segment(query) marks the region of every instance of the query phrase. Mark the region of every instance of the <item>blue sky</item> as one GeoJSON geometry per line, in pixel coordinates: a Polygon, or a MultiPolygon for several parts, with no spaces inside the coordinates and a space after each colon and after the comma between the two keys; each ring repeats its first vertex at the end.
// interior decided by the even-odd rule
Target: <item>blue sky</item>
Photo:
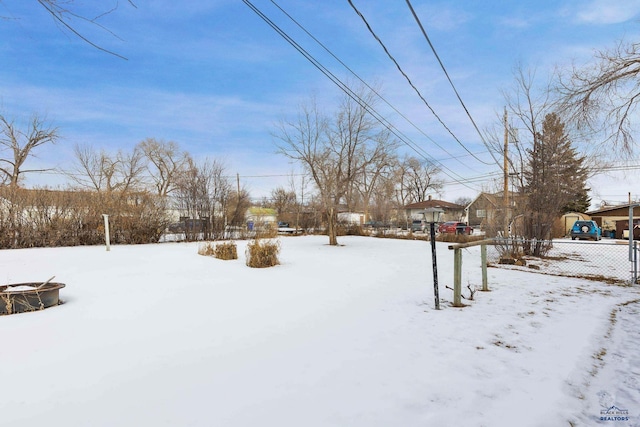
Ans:
{"type": "MultiPolygon", "coordinates": [[[[136,8],[121,0],[117,9],[97,21],[114,34],[77,20],[71,22],[87,37],[100,46],[124,56],[127,60],[96,50],[58,25],[34,0],[0,0],[0,112],[21,122],[36,112],[58,127],[63,138],[54,146],[42,148],[30,166],[70,169],[75,144],[86,144],[110,151],[127,150],[146,137],[175,141],[196,158],[208,157],[223,160],[230,175],[240,174],[241,181],[254,197],[266,196],[277,185],[288,185],[289,175],[300,170],[277,153],[271,133],[277,120],[295,115],[298,105],[314,93],[328,112],[334,109],[340,90],[240,0],[197,1],[135,0],[136,8]]],[[[379,84],[387,103],[381,102],[377,110],[446,169],[443,198],[472,197],[501,173],[457,100],[405,1],[352,0],[430,105],[463,144],[464,148],[443,128],[392,63],[346,0],[304,1],[277,0],[251,0],[253,4],[342,81],[355,79],[344,67],[280,11],[281,7],[361,78],[371,84],[379,84]]],[[[480,129],[495,125],[504,105],[502,91],[513,84],[513,67],[518,63],[535,69],[543,79],[555,68],[588,61],[595,50],[611,47],[621,40],[639,40],[640,0],[538,1],[411,1],[413,6],[465,104],[480,129]]],[[[592,179],[593,200],[625,201],[634,177],[599,177],[592,179]]],[[[49,173],[29,176],[27,185],[58,185],[67,182],[63,174],[49,173]]],[[[76,2],[77,11],[91,17],[111,9],[117,2],[105,0],[98,7],[89,2],[76,2]]]]}

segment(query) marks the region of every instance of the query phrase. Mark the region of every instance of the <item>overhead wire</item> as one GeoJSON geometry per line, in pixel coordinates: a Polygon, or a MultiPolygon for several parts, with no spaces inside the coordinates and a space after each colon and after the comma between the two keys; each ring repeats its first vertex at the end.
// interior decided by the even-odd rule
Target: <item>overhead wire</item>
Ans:
{"type": "Polygon", "coordinates": [[[501,169],[503,167],[495,157],[492,151],[463,101],[456,88],[445,67],[426,32],[410,1],[411,0],[405,0],[422,33],[430,47],[435,57],[443,71],[457,98],[474,127],[484,145],[491,156],[501,169]]]}
{"type": "Polygon", "coordinates": [[[398,70],[404,77],[412,88],[434,116],[460,146],[470,154],[474,158],[483,164],[488,165],[492,164],[486,162],[475,155],[467,148],[444,122],[431,106],[419,90],[412,81],[411,79],[405,72],[380,38],[373,30],[368,21],[351,0],[347,0],[348,2],[356,13],[362,20],[372,36],[373,36],[383,49],[389,58],[395,65],[398,70]]]}
{"type": "MultiPolygon", "coordinates": [[[[455,156],[448,151],[442,146],[427,134],[394,106],[374,88],[372,87],[336,55],[324,44],[319,40],[283,8],[274,0],[270,0],[279,10],[321,47],[339,63],[387,105],[405,120],[419,132],[445,153],[451,157],[448,158],[456,160],[461,164],[467,167],[469,166],[459,160],[460,156],[455,156]]],[[[430,156],[425,150],[416,143],[413,144],[426,156],[430,156]]],[[[408,139],[409,139],[404,133],[402,134],[408,139]]]]}
{"type": "MultiPolygon", "coordinates": [[[[351,89],[329,70],[325,67],[274,22],[268,17],[249,0],[242,0],[246,5],[300,53],[313,65],[328,78],[346,94],[363,108],[401,141],[408,146],[415,150],[413,146],[400,135],[396,131],[395,127],[391,124],[380,114],[363,100],[355,93],[351,89]]],[[[457,179],[450,174],[443,171],[443,173],[452,179],[459,182],[457,179]]],[[[444,170],[445,168],[455,175],[459,175],[442,165],[444,170]]],[[[478,189],[467,186],[469,189],[476,190],[478,189]]],[[[462,185],[466,185],[461,182],[462,185]]]]}

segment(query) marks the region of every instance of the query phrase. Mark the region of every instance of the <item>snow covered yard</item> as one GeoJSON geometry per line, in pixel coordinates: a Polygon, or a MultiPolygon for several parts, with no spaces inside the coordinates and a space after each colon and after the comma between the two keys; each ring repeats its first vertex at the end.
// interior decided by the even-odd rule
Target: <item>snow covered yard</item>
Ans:
{"type": "MultiPolygon", "coordinates": [[[[281,265],[264,270],[245,267],[244,242],[238,242],[239,261],[224,261],[197,255],[198,244],[172,243],[139,246],[85,247],[0,251],[1,284],[46,280],[53,275],[67,286],[59,294],[66,304],[39,312],[0,317],[0,379],[0,424],[10,426],[359,426],[523,426],[640,425],[640,329],[638,288],[614,286],[586,280],[495,268],[488,269],[491,292],[477,292],[467,308],[450,307],[453,263],[447,244],[437,244],[442,311],[434,310],[429,242],[342,236],[339,247],[328,247],[326,236],[281,237],[281,265]],[[613,406],[628,411],[629,421],[599,421],[601,412],[613,406]]],[[[479,247],[464,250],[463,285],[480,286],[479,247]]]]}

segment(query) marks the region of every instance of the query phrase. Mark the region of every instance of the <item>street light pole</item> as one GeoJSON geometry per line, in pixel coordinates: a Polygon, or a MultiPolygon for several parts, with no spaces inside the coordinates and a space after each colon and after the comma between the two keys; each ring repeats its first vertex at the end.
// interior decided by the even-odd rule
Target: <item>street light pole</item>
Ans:
{"type": "Polygon", "coordinates": [[[436,245],[435,230],[435,226],[438,221],[439,223],[440,216],[443,210],[439,208],[427,208],[423,213],[425,219],[430,225],[430,238],[432,254],[433,283],[434,289],[435,308],[438,310],[440,309],[439,298],[439,292],[437,270],[436,245]]]}
{"type": "Polygon", "coordinates": [[[436,310],[440,310],[439,297],[439,292],[437,271],[437,267],[435,233],[435,223],[431,221],[430,226],[430,235],[432,255],[432,260],[433,280],[434,290],[435,306],[436,310]]]}

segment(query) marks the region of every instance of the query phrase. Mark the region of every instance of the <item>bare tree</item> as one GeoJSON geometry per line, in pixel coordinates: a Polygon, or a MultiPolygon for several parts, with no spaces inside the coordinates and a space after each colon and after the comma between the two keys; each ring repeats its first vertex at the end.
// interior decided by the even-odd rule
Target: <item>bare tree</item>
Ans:
{"type": "Polygon", "coordinates": [[[271,191],[271,197],[270,206],[274,208],[277,211],[279,220],[291,221],[293,218],[297,208],[297,198],[294,190],[288,190],[281,186],[271,191]]]}
{"type": "Polygon", "coordinates": [[[131,152],[118,151],[116,158],[118,167],[117,168],[120,180],[116,185],[116,189],[124,192],[132,190],[136,190],[140,189],[143,183],[146,166],[143,153],[138,147],[134,147],[131,152]]]}
{"type": "Polygon", "coordinates": [[[460,196],[454,200],[454,203],[459,205],[462,206],[467,206],[474,200],[470,197],[466,196],[460,196]]]}
{"type": "Polygon", "coordinates": [[[246,221],[246,215],[247,211],[251,206],[251,200],[249,191],[242,187],[239,192],[236,190],[229,193],[227,200],[229,201],[224,204],[225,214],[227,224],[238,227],[243,226],[246,221]]]}
{"type": "MultiPolygon", "coordinates": [[[[231,191],[231,185],[225,174],[225,166],[217,160],[206,159],[198,165],[189,157],[186,167],[177,178],[175,195],[176,208],[182,212],[184,216],[207,221],[210,226],[204,230],[204,237],[208,239],[210,231],[221,234],[224,229],[224,216],[225,210],[228,205],[231,191]]],[[[194,232],[186,238],[191,239],[196,237],[194,232]]]]}
{"type": "Polygon", "coordinates": [[[120,151],[114,156],[103,150],[99,152],[88,146],[75,145],[74,150],[76,164],[69,174],[72,180],[84,188],[89,188],[99,192],[112,192],[117,191],[124,192],[140,189],[143,179],[143,173],[145,169],[144,157],[142,151],[136,147],[130,154],[120,151]]]}
{"type": "Polygon", "coordinates": [[[154,187],[158,195],[162,196],[166,196],[175,189],[175,182],[179,173],[185,166],[189,157],[188,153],[180,151],[177,143],[170,141],[157,140],[153,138],[147,138],[138,144],[139,149],[149,161],[152,164],[147,168],[154,187]]]}
{"type": "MultiPolygon", "coordinates": [[[[95,48],[106,53],[125,59],[125,57],[119,54],[104,48],[94,42],[80,31],[77,26],[78,22],[85,22],[97,27],[105,31],[114,36],[116,35],[100,23],[100,19],[118,9],[119,4],[116,0],[111,7],[107,9],[101,9],[93,14],[95,16],[88,16],[76,10],[80,7],[72,8],[74,0],[36,0],[51,16],[57,24],[69,31],[86,43],[95,48]]],[[[129,4],[135,8],[137,7],[132,0],[127,0],[129,4]]]]}
{"type": "Polygon", "coordinates": [[[405,157],[401,163],[397,170],[400,188],[399,190],[402,194],[402,199],[409,203],[421,202],[427,200],[429,192],[439,192],[443,186],[443,181],[437,177],[440,172],[439,167],[426,159],[419,159],[415,157],[405,157]]]}
{"type": "Polygon", "coordinates": [[[374,219],[386,223],[390,223],[393,219],[397,223],[401,220],[406,222],[406,215],[401,218],[397,215],[401,212],[404,213],[404,209],[398,209],[399,205],[394,197],[394,193],[396,193],[396,183],[391,174],[381,175],[371,194],[369,202],[369,211],[374,219]]]}
{"type": "Polygon", "coordinates": [[[74,152],[76,163],[71,170],[67,173],[72,180],[81,187],[88,188],[99,191],[107,186],[108,176],[112,169],[112,161],[105,151],[97,152],[91,147],[87,145],[75,145],[74,152]]]}
{"type": "Polygon", "coordinates": [[[13,120],[9,121],[5,116],[0,115],[0,153],[8,151],[9,155],[0,158],[0,178],[2,182],[11,186],[16,187],[20,184],[21,175],[32,172],[41,172],[48,169],[23,169],[25,163],[30,157],[34,155],[33,151],[37,148],[48,143],[55,143],[59,137],[57,128],[47,125],[42,118],[37,115],[33,115],[30,120],[26,130],[22,130],[17,126],[13,120]]]}
{"type": "Polygon", "coordinates": [[[369,207],[374,194],[381,189],[386,187],[393,174],[393,168],[397,163],[397,155],[396,150],[399,144],[395,141],[391,140],[389,132],[385,131],[380,132],[374,136],[375,143],[361,147],[360,156],[364,161],[365,165],[362,169],[361,173],[356,176],[355,184],[361,198],[363,206],[365,221],[369,221],[369,207]]]}
{"type": "Polygon", "coordinates": [[[358,100],[346,95],[342,99],[334,116],[330,118],[320,112],[316,103],[313,99],[306,105],[301,106],[297,118],[292,121],[281,121],[274,135],[280,142],[278,148],[280,153],[300,163],[315,184],[324,208],[328,227],[329,245],[337,245],[337,215],[339,206],[353,191],[356,179],[373,159],[361,157],[365,147],[382,143],[375,137],[379,131],[373,118],[369,115],[365,106],[374,104],[374,94],[361,88],[354,91],[358,100]]]}
{"type": "Polygon", "coordinates": [[[557,88],[563,97],[560,110],[563,114],[564,120],[574,122],[580,128],[603,133],[613,145],[614,150],[620,147],[620,152],[626,154],[631,153],[634,143],[634,134],[633,121],[636,116],[635,112],[640,98],[640,43],[621,43],[612,49],[596,51],[595,56],[595,63],[585,67],[573,67],[569,74],[561,77],[557,88]]]}

